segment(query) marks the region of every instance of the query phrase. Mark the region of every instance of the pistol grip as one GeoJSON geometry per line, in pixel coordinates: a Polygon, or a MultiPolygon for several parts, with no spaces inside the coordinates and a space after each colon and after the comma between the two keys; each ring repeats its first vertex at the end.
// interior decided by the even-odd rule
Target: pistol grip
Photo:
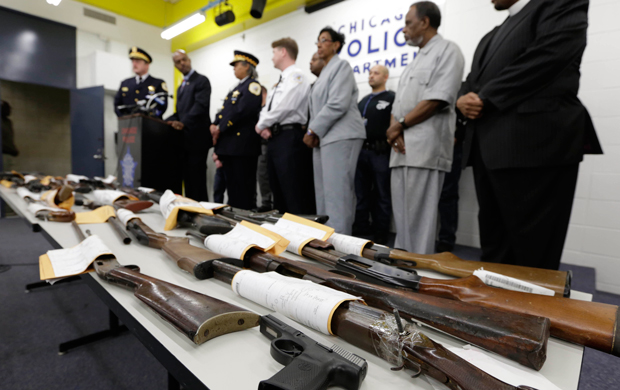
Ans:
{"type": "MultiPolygon", "coordinates": [[[[330,373],[326,373],[320,362],[314,360],[303,355],[291,359],[289,364],[271,378],[260,382],[258,389],[261,390],[320,390],[327,389],[330,384],[330,373]]],[[[272,343],[272,356],[274,356],[273,345],[272,343]]]]}

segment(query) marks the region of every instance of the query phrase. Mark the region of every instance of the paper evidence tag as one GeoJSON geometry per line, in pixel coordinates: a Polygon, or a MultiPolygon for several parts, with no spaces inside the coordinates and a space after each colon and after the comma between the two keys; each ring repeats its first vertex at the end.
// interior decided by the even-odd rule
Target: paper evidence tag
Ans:
{"type": "Polygon", "coordinates": [[[138,216],[131,211],[126,209],[120,209],[116,210],[116,215],[119,220],[126,226],[127,226],[128,222],[133,219],[139,218],[138,216]]]}
{"type": "Polygon", "coordinates": [[[101,177],[96,176],[93,178],[107,184],[111,184],[117,179],[116,177],[112,175],[108,175],[105,179],[101,177]]]}
{"type": "Polygon", "coordinates": [[[237,273],[234,277],[231,284],[233,291],[237,294],[256,303],[286,316],[298,322],[325,334],[331,335],[331,322],[334,311],[345,301],[358,300],[357,297],[308,281],[287,277],[274,272],[260,274],[249,270],[244,270],[237,273]]]}
{"type": "Polygon", "coordinates": [[[34,200],[40,200],[41,196],[41,194],[34,193],[24,187],[18,187],[17,190],[17,194],[24,200],[27,196],[28,197],[34,200]]]}
{"type": "Polygon", "coordinates": [[[98,208],[92,211],[79,213],[76,213],[76,218],[75,220],[77,224],[86,224],[105,223],[111,217],[115,217],[116,215],[114,208],[111,206],[107,205],[98,208]]]}
{"type": "Polygon", "coordinates": [[[223,235],[211,235],[207,237],[204,242],[205,247],[211,251],[227,257],[242,259],[247,251],[251,248],[255,247],[263,251],[267,251],[275,246],[276,240],[259,233],[241,223],[236,225],[231,231],[223,235]]]}
{"type": "Polygon", "coordinates": [[[113,254],[98,236],[94,235],[87,238],[73,248],[48,251],[47,254],[42,256],[47,256],[53,269],[53,273],[52,277],[61,277],[74,275],[82,273],[87,269],[94,260],[100,256],[107,254],[113,254]]]}
{"type": "Polygon", "coordinates": [[[301,256],[303,248],[310,242],[316,238],[297,232],[289,230],[280,226],[274,225],[267,223],[265,223],[260,226],[262,227],[276,233],[284,238],[290,242],[287,246],[287,251],[297,254],[301,256]]]}
{"type": "Polygon", "coordinates": [[[37,203],[32,203],[28,205],[28,210],[36,216],[36,215],[39,211],[46,210],[60,212],[66,212],[66,210],[56,207],[48,206],[43,204],[37,203]]]}
{"type": "Polygon", "coordinates": [[[327,242],[331,243],[337,251],[342,252],[346,254],[354,254],[360,256],[363,254],[363,249],[372,241],[351,236],[335,233],[327,239],[327,242]]]}
{"type": "Polygon", "coordinates": [[[82,180],[89,180],[89,178],[87,176],[71,174],[67,174],[66,177],[66,182],[72,182],[79,183],[81,179],[82,180]]]}
{"type": "Polygon", "coordinates": [[[556,295],[554,291],[528,282],[481,269],[480,270],[474,271],[473,274],[483,281],[487,285],[495,287],[503,288],[508,290],[524,292],[542,295],[552,296],[556,295]]]}
{"type": "Polygon", "coordinates": [[[146,187],[138,187],[137,190],[142,192],[145,193],[150,193],[155,191],[155,189],[146,187]]]}
{"type": "Polygon", "coordinates": [[[137,198],[126,193],[121,191],[115,190],[94,190],[92,194],[95,201],[102,205],[112,205],[116,201],[122,198],[126,198],[132,200],[137,200],[137,198]]]}
{"type": "Polygon", "coordinates": [[[297,216],[289,213],[285,213],[282,218],[279,219],[275,225],[307,236],[316,239],[325,241],[334,233],[335,229],[297,216]]]}
{"type": "Polygon", "coordinates": [[[29,183],[30,181],[38,179],[36,178],[38,177],[31,175],[25,175],[24,177],[24,181],[25,183],[29,183]]]}
{"type": "Polygon", "coordinates": [[[213,215],[212,211],[203,207],[200,203],[191,199],[174,194],[171,190],[166,190],[162,196],[159,203],[162,214],[166,220],[164,230],[172,230],[177,224],[177,217],[179,210],[183,210],[202,214],[213,215]]]}

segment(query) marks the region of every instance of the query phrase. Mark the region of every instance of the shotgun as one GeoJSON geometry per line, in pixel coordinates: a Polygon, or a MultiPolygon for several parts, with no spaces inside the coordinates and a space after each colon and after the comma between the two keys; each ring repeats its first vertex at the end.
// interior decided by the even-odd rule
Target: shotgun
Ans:
{"type": "MultiPolygon", "coordinates": [[[[224,259],[239,267],[244,266],[258,272],[275,271],[283,275],[305,279],[362,297],[370,304],[385,310],[399,310],[405,318],[419,321],[466,341],[509,358],[531,368],[540,369],[546,358],[546,346],[549,334],[549,322],[546,318],[515,314],[501,310],[484,308],[469,304],[417,294],[392,287],[382,287],[357,280],[349,273],[333,273],[313,265],[298,261],[286,259],[252,249],[247,252],[244,260],[234,259],[224,259]],[[347,281],[350,285],[336,282],[341,279],[347,281]]],[[[162,233],[156,233],[138,218],[133,218],[127,224],[128,229],[141,244],[163,250],[182,269],[190,273],[200,280],[214,277],[211,264],[215,260],[222,260],[222,256],[205,249],[190,245],[187,237],[170,237],[162,233]]]]}
{"type": "MultiPolygon", "coordinates": [[[[363,257],[402,268],[420,269],[431,270],[443,274],[456,277],[467,277],[473,275],[473,272],[481,268],[486,270],[532,283],[553,290],[559,296],[570,297],[572,272],[542,269],[513,265],[464,260],[449,252],[427,255],[417,254],[381,246],[374,245],[363,250],[363,257]]],[[[230,219],[239,220],[245,220],[259,224],[265,222],[275,223],[281,215],[270,214],[267,220],[259,217],[263,214],[255,214],[243,211],[236,213],[226,209],[220,213],[230,219]]],[[[202,226],[202,230],[206,233],[207,228],[202,226]]]]}

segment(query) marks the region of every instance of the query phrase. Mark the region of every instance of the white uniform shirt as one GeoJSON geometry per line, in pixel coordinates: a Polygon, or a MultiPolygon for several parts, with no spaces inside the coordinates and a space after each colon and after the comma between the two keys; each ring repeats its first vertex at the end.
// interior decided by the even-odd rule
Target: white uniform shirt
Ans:
{"type": "Polygon", "coordinates": [[[260,114],[260,118],[257,124],[258,129],[264,129],[269,128],[276,124],[305,124],[307,121],[310,90],[310,84],[300,69],[294,64],[284,70],[281,74],[281,80],[277,85],[269,91],[265,104],[260,114]],[[268,109],[271,101],[271,110],[268,109]]]}

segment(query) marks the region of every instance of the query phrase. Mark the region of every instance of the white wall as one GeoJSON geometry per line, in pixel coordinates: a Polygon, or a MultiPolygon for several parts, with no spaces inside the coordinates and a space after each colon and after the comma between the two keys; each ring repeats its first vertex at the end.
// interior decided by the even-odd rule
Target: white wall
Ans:
{"type": "MultiPolygon", "coordinates": [[[[132,76],[131,63],[127,57],[130,47],[137,46],[147,51],[154,58],[150,68],[150,74],[158,78],[164,79],[169,86],[174,86],[174,68],[172,63],[170,42],[160,38],[161,29],[154,26],[133,20],[86,4],[68,0],[64,0],[56,7],[48,4],[43,0],[0,0],[0,5],[12,9],[76,27],[77,87],[82,88],[101,85],[106,89],[105,102],[105,109],[109,111],[113,106],[113,91],[118,90],[121,80],[132,76]],[[116,25],[100,21],[83,15],[84,7],[116,17],[116,25]]],[[[118,129],[115,115],[106,112],[104,121],[105,135],[106,174],[114,173],[116,157],[113,142],[113,133],[118,129]]],[[[174,112],[173,101],[169,99],[169,107],[165,115],[170,115],[174,112]]]]}
{"type": "MultiPolygon", "coordinates": [[[[615,16],[620,12],[620,3],[616,0],[591,0],[589,42],[583,61],[580,97],[591,112],[605,152],[604,156],[586,156],[581,166],[571,223],[562,262],[595,267],[597,271],[597,289],[620,294],[620,282],[616,277],[620,272],[620,133],[618,126],[620,119],[620,28],[615,16]]],[[[293,37],[300,46],[298,65],[314,80],[308,69],[310,57],[316,49],[314,43],[321,28],[329,24],[337,29],[343,25],[347,40],[346,48],[353,39],[359,39],[365,52],[351,59],[344,49],[341,56],[363,69],[363,62],[389,59],[394,56],[414,53],[408,46],[396,47],[389,39],[387,50],[383,50],[383,35],[386,31],[391,39],[400,22],[394,20],[397,15],[406,11],[413,0],[392,0],[379,3],[375,0],[350,0],[309,15],[300,10],[190,53],[195,69],[209,77],[213,88],[211,116],[219,109],[222,100],[236,81],[228,64],[234,49],[249,51],[261,60],[258,69],[261,83],[270,87],[278,80],[278,71],[272,68],[270,42],[285,36],[293,37]],[[392,21],[372,30],[367,23],[373,15],[373,22],[389,17],[392,21]],[[367,53],[368,36],[373,36],[372,49],[381,49],[375,53],[367,53]],[[351,32],[350,24],[356,22],[356,31],[351,32]],[[364,19],[364,31],[360,30],[364,19]]],[[[467,59],[466,72],[469,72],[474,51],[481,37],[505,19],[507,13],[495,11],[489,0],[446,0],[438,2],[442,7],[444,17],[441,32],[445,37],[458,43],[467,59]]],[[[460,222],[457,243],[479,247],[479,235],[477,219],[478,208],[471,170],[467,169],[463,174],[461,185],[460,222]]],[[[369,92],[365,74],[356,75],[360,90],[360,97],[369,92]]],[[[395,90],[401,67],[392,68],[388,88],[395,90]]]]}

